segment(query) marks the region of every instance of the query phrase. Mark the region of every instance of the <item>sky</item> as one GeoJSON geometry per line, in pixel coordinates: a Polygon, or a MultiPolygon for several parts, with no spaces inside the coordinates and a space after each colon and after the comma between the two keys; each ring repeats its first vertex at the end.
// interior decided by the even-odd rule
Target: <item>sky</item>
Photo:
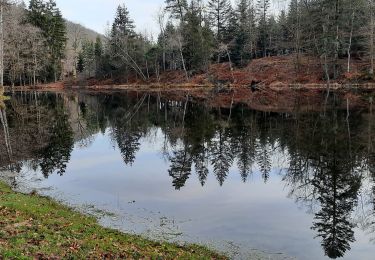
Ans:
{"type": "MultiPolygon", "coordinates": [[[[164,0],[56,0],[57,5],[61,10],[64,17],[65,18],[73,22],[78,23],[97,32],[104,34],[109,23],[112,23],[117,6],[121,4],[125,4],[129,10],[131,18],[135,21],[136,29],[139,33],[153,34],[155,38],[159,32],[159,28],[156,21],[156,14],[164,5],[164,0]]],[[[289,0],[271,0],[273,3],[273,9],[285,8],[285,3],[289,0]]],[[[24,1],[28,6],[28,0],[24,1]]],[[[231,0],[233,3],[237,0],[231,0]]]]}
{"type": "MultiPolygon", "coordinates": [[[[136,22],[136,28],[138,32],[146,32],[156,34],[159,32],[156,20],[156,14],[161,7],[163,6],[164,0],[56,0],[57,6],[61,10],[64,17],[65,18],[73,22],[78,23],[86,27],[94,30],[100,33],[104,34],[106,30],[108,23],[112,23],[114,18],[117,6],[124,3],[127,7],[130,13],[131,18],[136,22]]],[[[24,1],[28,5],[28,0],[24,1]]]]}

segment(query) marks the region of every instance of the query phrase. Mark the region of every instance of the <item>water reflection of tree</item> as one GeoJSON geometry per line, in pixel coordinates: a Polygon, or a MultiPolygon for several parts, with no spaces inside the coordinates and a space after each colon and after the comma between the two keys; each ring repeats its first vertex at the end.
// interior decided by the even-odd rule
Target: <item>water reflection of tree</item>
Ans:
{"type": "Polygon", "coordinates": [[[256,134],[255,136],[257,130],[255,125],[254,120],[250,120],[249,124],[242,122],[239,126],[238,132],[235,144],[237,148],[238,156],[238,168],[240,172],[243,182],[247,182],[248,176],[252,174],[253,170],[253,166],[255,162],[256,156],[256,143],[257,145],[256,134]]]}
{"type": "Polygon", "coordinates": [[[322,245],[327,256],[331,258],[336,258],[344,256],[345,252],[351,248],[350,243],[355,241],[353,228],[355,227],[351,218],[351,215],[357,203],[357,195],[361,182],[360,176],[356,175],[352,175],[350,171],[339,165],[339,163],[345,163],[342,161],[332,160],[323,166],[320,173],[315,180],[314,178],[313,184],[317,189],[318,194],[317,198],[320,204],[320,209],[315,215],[314,222],[312,227],[322,239],[322,245]]]}
{"type": "Polygon", "coordinates": [[[63,110],[58,108],[53,122],[48,131],[50,133],[50,137],[48,141],[48,145],[40,152],[41,159],[40,160],[40,167],[43,174],[46,178],[50,175],[56,170],[58,174],[62,175],[66,172],[67,163],[69,162],[71,153],[73,149],[74,143],[73,134],[71,126],[68,120],[68,116],[63,110]]]}
{"type": "Polygon", "coordinates": [[[193,152],[194,156],[193,157],[193,161],[195,166],[195,170],[199,180],[202,186],[204,186],[209,173],[208,164],[209,164],[207,152],[208,153],[206,142],[205,144],[195,146],[195,150],[193,152]]]}
{"type": "Polygon", "coordinates": [[[125,128],[118,128],[114,129],[114,138],[115,138],[121,154],[124,162],[127,165],[132,165],[134,162],[136,158],[136,153],[139,151],[140,147],[140,140],[142,136],[138,131],[134,131],[130,125],[128,128],[124,127],[125,128]]]}
{"type": "Polygon", "coordinates": [[[351,243],[355,241],[352,214],[357,204],[358,193],[360,188],[364,171],[362,161],[366,153],[359,139],[349,143],[348,138],[354,139],[361,138],[356,133],[361,128],[360,120],[354,120],[352,130],[349,138],[346,123],[345,115],[336,111],[332,111],[324,117],[314,115],[304,119],[300,118],[298,124],[292,131],[298,131],[298,134],[292,134],[289,141],[290,167],[284,179],[291,187],[291,196],[295,196],[298,201],[306,203],[312,209],[316,202],[319,210],[315,213],[314,222],[312,228],[322,240],[321,244],[327,256],[331,258],[342,257],[351,247],[351,243]],[[351,149],[356,151],[356,156],[352,156],[351,149]],[[313,124],[314,128],[308,127],[313,124]]]}
{"type": "MultiPolygon", "coordinates": [[[[61,174],[65,171],[66,165],[70,158],[70,154],[72,150],[74,141],[72,137],[72,133],[68,115],[65,109],[64,103],[61,95],[57,94],[42,94],[34,92],[15,92],[10,100],[7,104],[8,116],[8,139],[18,140],[13,142],[13,153],[12,160],[7,162],[3,161],[3,155],[0,160],[1,164],[0,167],[5,168],[13,172],[20,172],[26,161],[35,162],[31,165],[39,165],[46,177],[56,170],[61,174]]],[[[4,149],[0,149],[0,153],[3,154],[4,149]]]]}
{"type": "MultiPolygon", "coordinates": [[[[370,179],[370,183],[375,183],[375,158],[372,146],[373,136],[372,114],[366,119],[363,114],[352,114],[348,122],[346,113],[335,110],[327,112],[323,118],[317,113],[271,114],[240,110],[234,106],[230,119],[224,109],[219,111],[190,102],[185,106],[185,101],[178,102],[151,96],[146,98],[143,94],[130,94],[124,95],[83,96],[72,101],[75,108],[79,108],[80,119],[88,136],[108,128],[112,139],[118,146],[125,163],[131,165],[135,160],[141,141],[153,129],[158,129],[164,137],[162,151],[169,164],[168,174],[172,177],[173,186],[178,190],[184,188],[194,169],[201,185],[205,185],[211,168],[220,185],[224,184],[235,161],[242,179],[245,183],[251,174],[256,174],[254,164],[258,165],[259,173],[266,182],[271,177],[272,160],[277,152],[285,156],[288,166],[282,177],[289,188],[289,196],[305,206],[315,215],[312,227],[320,239],[325,252],[331,258],[341,257],[349,250],[354,238],[352,213],[357,205],[358,192],[365,178],[370,179]],[[129,111],[134,111],[135,106],[137,111],[129,118],[129,111]]],[[[42,116],[40,123],[48,126],[45,133],[41,130],[34,139],[43,140],[42,151],[39,155],[43,171],[48,175],[57,169],[60,173],[64,172],[71,150],[72,141],[69,136],[73,135],[68,118],[56,110],[57,106],[48,106],[54,113],[47,112],[42,109],[48,103],[57,103],[51,96],[47,101],[39,100],[38,105],[42,115],[48,113],[48,119],[42,116]]],[[[368,230],[375,229],[375,203],[372,199],[372,208],[368,214],[368,230]]],[[[17,120],[16,113],[12,112],[9,117],[11,133],[17,120]]],[[[28,119],[30,124],[22,127],[35,128],[34,119],[28,119]]],[[[372,189],[372,198],[375,198],[375,188],[372,189]]],[[[22,122],[28,121],[23,118],[22,122]]]]}
{"type": "Polygon", "coordinates": [[[231,142],[229,130],[228,128],[218,127],[216,132],[216,136],[211,140],[209,147],[210,156],[214,174],[215,174],[220,186],[222,186],[229,172],[229,170],[233,163],[234,159],[234,155],[231,149],[231,142]]]}
{"type": "Polygon", "coordinates": [[[189,147],[183,145],[183,147],[174,151],[172,157],[170,158],[171,166],[170,164],[169,175],[172,177],[173,181],[173,186],[178,190],[185,186],[186,181],[187,181],[191,174],[192,162],[192,158],[189,152],[189,147]]]}

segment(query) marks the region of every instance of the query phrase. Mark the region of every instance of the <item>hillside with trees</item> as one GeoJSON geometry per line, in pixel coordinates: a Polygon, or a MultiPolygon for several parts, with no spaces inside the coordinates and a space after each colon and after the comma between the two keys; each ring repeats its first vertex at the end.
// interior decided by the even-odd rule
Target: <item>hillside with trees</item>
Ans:
{"type": "Polygon", "coordinates": [[[77,75],[78,58],[84,44],[88,42],[95,41],[99,37],[102,41],[106,40],[104,36],[100,34],[77,23],[72,22],[66,20],[66,30],[67,35],[66,50],[64,62],[64,68],[65,76],[73,75],[77,75]]]}
{"type": "Polygon", "coordinates": [[[78,25],[65,21],[54,0],[31,0],[28,7],[6,0],[1,0],[4,44],[0,44],[0,50],[4,52],[0,68],[6,85],[36,85],[64,80],[72,84],[110,85],[115,84],[175,84],[188,83],[198,85],[209,85],[228,84],[247,85],[256,83],[271,84],[287,84],[366,83],[374,81],[375,59],[375,2],[371,0],[291,0],[286,10],[271,10],[271,0],[239,0],[234,4],[229,0],[165,0],[165,7],[155,15],[161,33],[155,37],[137,33],[132,15],[123,3],[114,12],[114,19],[105,37],[78,25]]]}
{"type": "Polygon", "coordinates": [[[65,20],[62,15],[54,0],[43,1],[39,0],[31,0],[28,7],[24,3],[19,3],[3,0],[0,2],[2,23],[0,32],[1,38],[0,44],[1,56],[0,67],[1,85],[19,86],[26,85],[36,85],[46,83],[55,82],[63,79],[66,74],[72,74],[77,66],[78,54],[82,49],[82,46],[85,41],[93,40],[102,36],[97,33],[82,26],[65,20]]]}
{"type": "Polygon", "coordinates": [[[88,70],[87,76],[103,79],[110,79],[114,82],[129,83],[145,82],[215,84],[224,82],[242,84],[254,81],[269,82],[269,76],[280,75],[271,82],[294,83],[368,82],[373,80],[375,66],[374,27],[375,2],[371,0],[311,0],[305,1],[291,0],[288,9],[276,12],[270,8],[271,0],[240,0],[234,5],[228,0],[165,0],[165,9],[157,14],[157,20],[161,31],[156,40],[138,33],[134,30],[135,24],[126,6],[121,4],[116,12],[114,21],[107,36],[108,40],[105,45],[100,45],[101,50],[95,52],[94,42],[84,48],[81,58],[81,71],[88,70]],[[263,76],[254,76],[262,73],[264,69],[270,72],[263,76]]]}

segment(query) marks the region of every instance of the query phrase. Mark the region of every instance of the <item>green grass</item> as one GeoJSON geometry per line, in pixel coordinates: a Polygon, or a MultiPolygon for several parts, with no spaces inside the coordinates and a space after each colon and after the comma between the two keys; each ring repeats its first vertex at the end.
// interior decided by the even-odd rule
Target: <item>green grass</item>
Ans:
{"type": "Polygon", "coordinates": [[[94,218],[83,215],[50,199],[36,195],[27,195],[14,192],[6,185],[0,182],[0,255],[5,259],[44,259],[48,258],[89,259],[163,259],[226,259],[226,257],[213,252],[204,247],[196,245],[179,246],[175,244],[150,241],[139,236],[126,234],[113,230],[101,227],[94,218]]]}
{"type": "Polygon", "coordinates": [[[9,97],[3,95],[3,93],[1,89],[0,90],[0,108],[5,108],[4,100],[5,102],[5,100],[9,100],[9,97]]]}

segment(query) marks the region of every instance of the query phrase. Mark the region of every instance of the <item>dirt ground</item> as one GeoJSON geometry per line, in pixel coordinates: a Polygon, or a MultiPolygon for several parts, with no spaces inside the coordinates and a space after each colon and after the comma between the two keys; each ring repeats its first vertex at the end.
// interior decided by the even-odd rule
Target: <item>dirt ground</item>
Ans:
{"type": "MultiPolygon", "coordinates": [[[[324,77],[322,67],[319,59],[307,56],[300,57],[298,61],[296,56],[288,56],[270,57],[252,60],[246,67],[236,69],[231,72],[229,63],[224,63],[211,65],[207,72],[195,75],[187,81],[183,71],[169,71],[162,73],[159,80],[152,77],[146,82],[132,77],[126,82],[116,79],[99,80],[94,78],[82,81],[72,80],[28,88],[24,87],[14,89],[60,90],[64,89],[83,90],[99,92],[128,91],[148,92],[162,97],[185,100],[187,95],[193,100],[204,102],[210,106],[228,108],[235,105],[241,104],[253,109],[268,111],[289,111],[297,107],[301,109],[319,109],[325,104],[327,92],[335,94],[340,100],[339,104],[343,109],[350,108],[367,108],[372,101],[375,90],[375,81],[365,77],[365,68],[369,65],[359,60],[353,60],[351,67],[351,73],[344,73],[337,79],[328,85],[324,77]]],[[[346,65],[346,60],[339,60],[343,69],[346,65]]]]}
{"type": "MultiPolygon", "coordinates": [[[[253,60],[246,66],[242,68],[235,68],[232,73],[229,63],[212,64],[206,72],[193,75],[187,80],[184,71],[168,71],[161,73],[159,80],[156,76],[152,76],[148,81],[143,81],[136,77],[130,77],[126,80],[121,78],[100,80],[92,78],[85,80],[69,80],[65,83],[70,86],[83,86],[136,85],[191,86],[215,86],[219,85],[246,86],[256,84],[266,86],[287,86],[293,84],[326,84],[327,82],[324,78],[323,67],[319,58],[308,56],[300,56],[291,55],[287,56],[278,56],[262,58],[253,60]]],[[[358,59],[354,59],[351,64],[351,73],[345,73],[347,64],[347,60],[343,59],[338,61],[342,76],[329,82],[340,84],[352,84],[375,83],[375,81],[370,79],[366,75],[366,71],[367,63],[358,59]]]]}

